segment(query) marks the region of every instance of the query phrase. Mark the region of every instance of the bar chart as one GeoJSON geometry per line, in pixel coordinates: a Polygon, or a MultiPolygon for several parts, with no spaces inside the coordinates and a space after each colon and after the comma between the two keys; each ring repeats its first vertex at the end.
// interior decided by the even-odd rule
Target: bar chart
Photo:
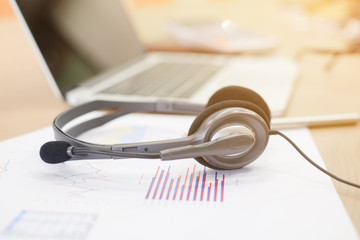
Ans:
{"type": "Polygon", "coordinates": [[[154,174],[148,187],[145,199],[150,200],[166,200],[189,201],[224,202],[225,182],[225,174],[220,174],[216,171],[209,174],[206,167],[201,170],[197,170],[195,164],[192,168],[188,167],[184,173],[172,174],[170,165],[167,169],[163,169],[159,166],[154,174]]]}

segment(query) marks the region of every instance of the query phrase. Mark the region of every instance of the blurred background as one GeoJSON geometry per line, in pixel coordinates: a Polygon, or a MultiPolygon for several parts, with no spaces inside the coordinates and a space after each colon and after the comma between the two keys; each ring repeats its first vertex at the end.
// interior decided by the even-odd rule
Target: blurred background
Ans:
{"type": "MultiPolygon", "coordinates": [[[[295,99],[302,99],[292,101],[286,115],[291,116],[342,113],[359,111],[353,107],[358,98],[358,90],[353,87],[360,77],[358,52],[360,48],[360,0],[195,0],[118,0],[122,2],[140,40],[149,50],[176,51],[195,51],[218,52],[223,50],[226,42],[224,36],[218,36],[213,43],[218,49],[201,46],[182,41],[183,34],[178,34],[179,27],[186,27],[187,32],[194,31],[200,39],[204,36],[204,29],[198,26],[226,26],[237,31],[240,36],[267,38],[274,40],[271,45],[262,48],[264,53],[278,53],[298,60],[300,69],[299,84],[293,94],[295,99]],[[321,101],[317,101],[320,95],[324,95],[321,101]]],[[[3,87],[0,96],[0,110],[6,112],[8,117],[0,120],[0,125],[4,129],[3,139],[48,125],[57,114],[68,107],[63,101],[54,97],[31,47],[7,0],[0,0],[0,54],[0,80],[3,87]],[[22,126],[22,115],[37,116],[33,126],[22,126]],[[41,96],[34,96],[30,90],[34,86],[40,88],[41,96]],[[18,99],[19,94],[24,99],[31,99],[31,106],[38,106],[34,108],[18,99]],[[17,123],[17,127],[6,131],[7,127],[17,123]]],[[[227,54],[255,54],[244,47],[242,50],[227,49],[227,54]]],[[[259,55],[263,51],[254,51],[259,55]]]]}
{"type": "MultiPolygon", "coordinates": [[[[180,47],[184,48],[166,27],[169,22],[182,23],[219,23],[228,20],[241,31],[274,36],[278,41],[279,50],[294,55],[294,51],[298,51],[300,47],[306,47],[337,50],[354,49],[360,44],[360,1],[354,0],[257,0],[255,5],[251,0],[135,0],[122,0],[140,38],[149,48],[159,50],[175,49],[180,47]]],[[[13,18],[13,13],[7,0],[0,0],[0,18],[13,18]]]]}

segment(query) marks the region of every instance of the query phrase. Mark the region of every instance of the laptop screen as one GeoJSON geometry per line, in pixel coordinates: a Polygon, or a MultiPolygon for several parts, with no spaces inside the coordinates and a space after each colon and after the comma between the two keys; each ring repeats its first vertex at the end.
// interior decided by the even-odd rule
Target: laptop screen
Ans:
{"type": "Polygon", "coordinates": [[[125,14],[122,9],[120,0],[35,0],[31,1],[25,0],[16,0],[19,9],[27,24],[40,51],[62,94],[75,87],[83,81],[111,68],[124,64],[130,60],[141,55],[144,51],[127,19],[125,14]]]}

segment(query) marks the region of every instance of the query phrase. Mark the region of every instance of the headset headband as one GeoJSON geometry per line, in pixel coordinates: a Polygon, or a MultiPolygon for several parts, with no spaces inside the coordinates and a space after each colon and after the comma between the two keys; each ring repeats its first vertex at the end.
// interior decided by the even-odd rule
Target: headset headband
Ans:
{"type": "MultiPolygon", "coordinates": [[[[201,104],[188,103],[184,102],[170,102],[166,101],[146,102],[135,102],[113,101],[108,101],[98,100],[73,107],[57,116],[53,122],[53,127],[55,139],[61,141],[66,141],[75,146],[88,146],[95,147],[100,145],[98,144],[93,144],[76,139],[77,136],[89,130],[100,126],[110,121],[127,114],[139,112],[164,113],[177,114],[196,115],[203,110],[205,106],[201,104]],[[81,122],[64,130],[69,123],[88,113],[105,109],[108,113],[104,115],[81,122]]],[[[101,147],[110,147],[110,145],[101,145],[101,147]]]]}

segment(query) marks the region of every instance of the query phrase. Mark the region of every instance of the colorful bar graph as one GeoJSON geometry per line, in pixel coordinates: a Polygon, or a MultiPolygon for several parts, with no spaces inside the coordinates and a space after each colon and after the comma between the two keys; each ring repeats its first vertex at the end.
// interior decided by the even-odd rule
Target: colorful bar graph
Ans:
{"type": "Polygon", "coordinates": [[[206,167],[198,171],[196,169],[197,165],[195,165],[186,169],[183,174],[172,174],[171,170],[171,166],[168,167],[165,174],[165,170],[160,168],[160,165],[156,170],[154,176],[153,176],[146,193],[145,199],[160,200],[187,201],[222,202],[224,201],[225,182],[225,175],[217,172],[210,172],[210,178],[207,177],[209,174],[206,167]]]}

